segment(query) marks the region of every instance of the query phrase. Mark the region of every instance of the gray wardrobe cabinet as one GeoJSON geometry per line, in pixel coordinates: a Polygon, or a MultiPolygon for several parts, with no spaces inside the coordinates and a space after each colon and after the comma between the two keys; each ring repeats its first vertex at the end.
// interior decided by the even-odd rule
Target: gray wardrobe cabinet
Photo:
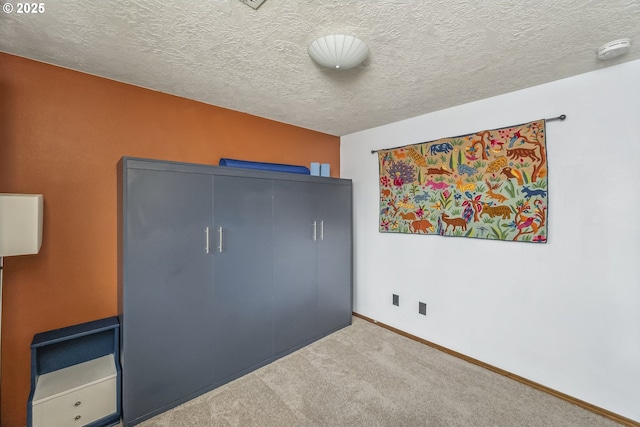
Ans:
{"type": "Polygon", "coordinates": [[[265,179],[216,176],[214,182],[213,234],[215,242],[213,246],[214,284],[215,296],[213,307],[214,322],[211,328],[215,330],[217,350],[213,358],[216,381],[223,381],[273,356],[271,341],[273,305],[271,295],[272,274],[273,270],[271,256],[273,240],[272,217],[273,213],[272,182],[265,179]]]}
{"type": "Polygon", "coordinates": [[[335,330],[351,322],[351,287],[343,285],[351,282],[351,264],[345,260],[351,260],[351,186],[329,186],[316,183],[289,181],[275,182],[274,193],[274,237],[274,343],[276,352],[284,352],[308,343],[308,337],[319,335],[335,330]],[[293,299],[297,304],[289,304],[293,299]]]}
{"type": "Polygon", "coordinates": [[[270,362],[351,323],[352,295],[351,181],[300,175],[130,158],[125,157],[118,163],[118,303],[121,326],[122,406],[124,426],[132,426],[270,362]]]}

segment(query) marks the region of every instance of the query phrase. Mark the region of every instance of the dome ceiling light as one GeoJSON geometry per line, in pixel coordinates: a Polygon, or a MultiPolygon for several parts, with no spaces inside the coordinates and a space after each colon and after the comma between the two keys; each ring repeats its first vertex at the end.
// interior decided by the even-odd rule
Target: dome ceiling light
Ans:
{"type": "Polygon", "coordinates": [[[369,50],[367,44],[355,37],[347,35],[328,35],[315,40],[308,46],[308,54],[315,62],[324,67],[344,70],[352,68],[360,64],[367,58],[369,50]]]}

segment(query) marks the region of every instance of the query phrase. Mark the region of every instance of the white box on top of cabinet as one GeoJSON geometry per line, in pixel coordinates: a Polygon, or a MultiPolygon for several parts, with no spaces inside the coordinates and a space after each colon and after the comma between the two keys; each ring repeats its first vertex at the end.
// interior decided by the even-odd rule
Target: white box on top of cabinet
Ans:
{"type": "Polygon", "coordinates": [[[44,374],[38,377],[33,400],[33,427],[56,427],[83,426],[116,412],[117,404],[116,379],[117,374],[113,355],[108,355],[44,374]]]}

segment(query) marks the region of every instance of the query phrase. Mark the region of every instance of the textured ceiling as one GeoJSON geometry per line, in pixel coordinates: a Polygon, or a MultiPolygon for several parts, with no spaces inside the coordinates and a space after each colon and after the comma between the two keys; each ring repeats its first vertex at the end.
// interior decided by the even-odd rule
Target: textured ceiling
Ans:
{"type": "Polygon", "coordinates": [[[0,0],[15,7],[12,13],[0,13],[0,51],[13,54],[339,136],[454,106],[640,58],[640,0],[485,0],[267,0],[257,11],[237,0],[42,0],[46,10],[40,14],[17,14],[15,0],[0,0]],[[354,34],[370,45],[369,59],[351,71],[322,69],[307,56],[307,47],[316,37],[334,33],[354,34]],[[624,37],[632,38],[631,52],[608,62],[598,62],[594,52],[601,44],[624,37]]]}

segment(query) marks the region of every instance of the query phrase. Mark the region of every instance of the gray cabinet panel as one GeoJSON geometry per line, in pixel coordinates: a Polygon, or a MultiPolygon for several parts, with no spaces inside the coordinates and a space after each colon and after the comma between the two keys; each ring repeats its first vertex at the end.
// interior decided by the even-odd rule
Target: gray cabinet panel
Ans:
{"type": "Polygon", "coordinates": [[[351,322],[351,186],[348,181],[273,172],[236,170],[203,165],[123,158],[119,177],[119,286],[118,301],[121,324],[122,388],[123,425],[129,427],[271,361],[351,322]]]}
{"type": "Polygon", "coordinates": [[[126,421],[134,420],[212,383],[214,342],[213,335],[202,329],[202,324],[213,324],[212,307],[213,303],[212,266],[211,257],[205,253],[205,227],[210,226],[212,207],[212,179],[210,175],[130,169],[127,173],[124,227],[124,257],[122,297],[123,370],[123,410],[126,421]]]}
{"type": "Polygon", "coordinates": [[[254,366],[272,356],[272,317],[273,307],[272,292],[273,270],[273,184],[271,180],[250,178],[215,176],[214,181],[214,274],[215,299],[214,310],[215,323],[211,324],[216,336],[217,348],[215,363],[217,380],[224,380],[254,366]],[[222,248],[220,249],[220,229],[222,227],[222,248]]]}
{"type": "Polygon", "coordinates": [[[352,195],[350,186],[326,185],[316,185],[317,216],[322,220],[322,233],[321,238],[318,242],[318,257],[317,311],[318,333],[323,335],[351,323],[352,309],[352,300],[351,273],[352,269],[351,246],[352,195]]]}
{"type": "MultiPolygon", "coordinates": [[[[307,342],[315,335],[316,325],[316,260],[317,240],[314,240],[315,203],[308,182],[278,181],[274,185],[274,296],[274,344],[276,353],[281,353],[307,342]]],[[[316,222],[316,237],[320,231],[316,222]]]]}

